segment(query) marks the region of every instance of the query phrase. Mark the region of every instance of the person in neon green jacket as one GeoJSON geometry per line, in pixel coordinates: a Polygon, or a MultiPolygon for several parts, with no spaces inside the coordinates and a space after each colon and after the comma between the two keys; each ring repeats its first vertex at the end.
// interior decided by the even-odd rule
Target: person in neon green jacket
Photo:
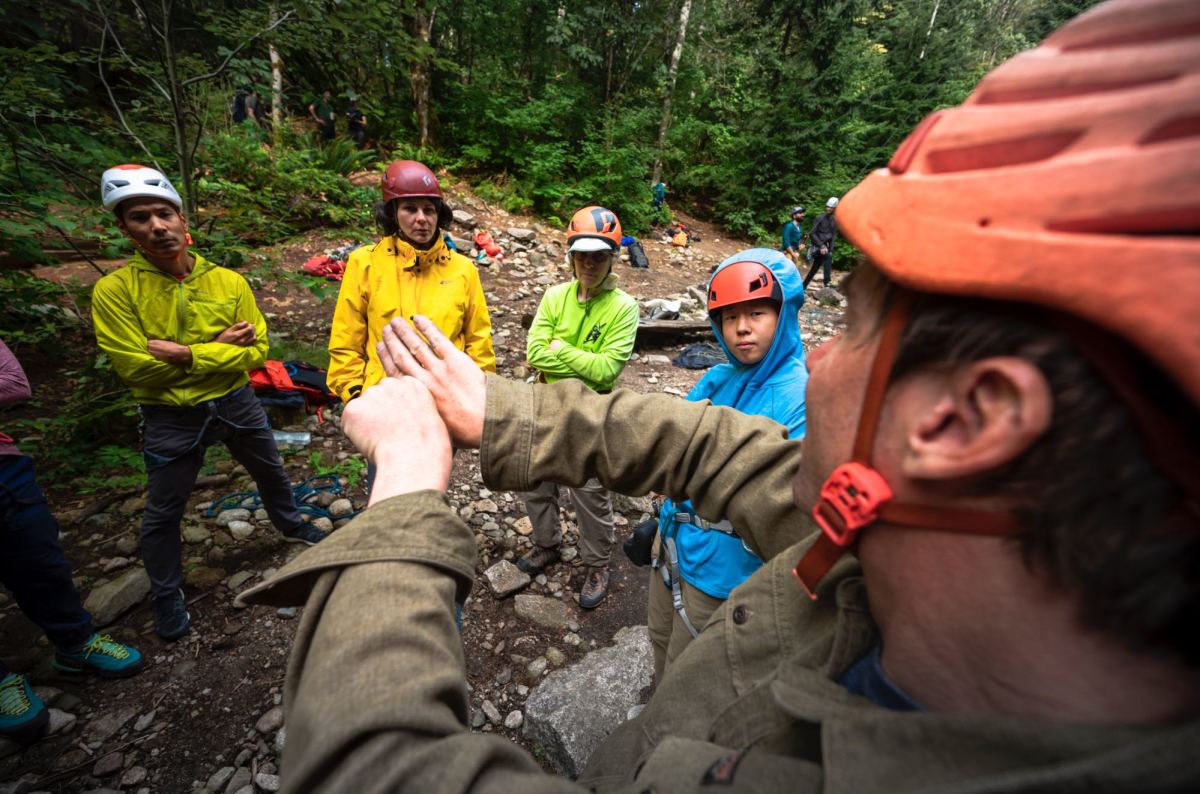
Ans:
{"type": "MultiPolygon", "coordinates": [[[[594,391],[608,393],[632,355],[639,318],[637,301],[616,287],[617,277],[612,271],[622,236],[620,222],[612,211],[593,206],[577,211],[568,228],[568,253],[576,278],[546,290],[527,337],[527,359],[545,383],[577,378],[594,391]]],[[[580,606],[593,609],[606,597],[609,579],[608,567],[615,540],[611,499],[607,490],[594,480],[578,488],[568,488],[578,516],[580,556],[587,570],[580,594],[580,606]]],[[[517,562],[520,569],[533,575],[560,559],[559,485],[545,481],[523,496],[533,529],[534,548],[517,562]]]]}
{"type": "Polygon", "coordinates": [[[161,172],[144,166],[124,165],[105,170],[101,180],[103,206],[116,214],[117,224],[139,249],[127,265],[99,280],[93,290],[92,311],[97,342],[138,402],[143,421],[143,443],[148,483],[147,502],[141,527],[141,552],[153,588],[155,629],[163,639],[177,639],[189,631],[190,621],[182,588],[180,522],[207,447],[222,441],[256,481],[268,516],[287,540],[312,545],[327,535],[301,518],[263,408],[248,385],[247,370],[261,366],[268,352],[267,326],[245,278],[190,251],[191,240],[179,195],[161,172]]]}

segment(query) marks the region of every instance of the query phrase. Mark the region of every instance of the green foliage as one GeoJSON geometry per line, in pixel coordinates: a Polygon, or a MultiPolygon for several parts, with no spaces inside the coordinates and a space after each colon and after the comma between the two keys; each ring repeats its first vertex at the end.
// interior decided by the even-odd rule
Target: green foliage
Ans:
{"type": "Polygon", "coordinates": [[[83,317],[70,291],[64,287],[21,271],[0,271],[0,293],[5,297],[0,303],[0,336],[8,345],[30,344],[49,349],[59,344],[63,333],[84,323],[83,317]]]}
{"type": "Polygon", "coordinates": [[[317,452],[311,452],[308,457],[309,466],[315,476],[337,475],[346,477],[351,487],[356,486],[365,473],[367,465],[363,458],[356,456],[351,456],[332,465],[323,464],[321,453],[317,452]]]}

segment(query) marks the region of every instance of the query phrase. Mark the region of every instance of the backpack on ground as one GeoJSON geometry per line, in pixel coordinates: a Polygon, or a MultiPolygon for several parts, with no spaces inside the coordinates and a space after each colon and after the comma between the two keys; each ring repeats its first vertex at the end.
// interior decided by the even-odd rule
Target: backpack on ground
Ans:
{"type": "Polygon", "coordinates": [[[315,408],[319,421],[324,422],[323,406],[339,398],[329,390],[326,380],[326,372],[302,361],[286,361],[266,360],[263,367],[249,371],[250,383],[263,406],[296,409],[306,407],[315,408]]]}
{"type": "Polygon", "coordinates": [[[649,262],[643,247],[639,241],[635,240],[626,245],[630,260],[630,266],[634,268],[649,269],[649,262]]]}

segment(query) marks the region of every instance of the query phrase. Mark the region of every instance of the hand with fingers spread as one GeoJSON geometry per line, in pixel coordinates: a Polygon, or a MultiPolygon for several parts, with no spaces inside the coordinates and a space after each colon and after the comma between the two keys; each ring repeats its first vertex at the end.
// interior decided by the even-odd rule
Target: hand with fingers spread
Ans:
{"type": "Polygon", "coordinates": [[[486,380],[483,372],[468,355],[457,349],[443,333],[426,317],[418,315],[413,318],[414,327],[402,319],[395,319],[383,330],[383,340],[378,346],[379,358],[389,376],[396,377],[407,375],[421,382],[432,396],[438,412],[456,446],[466,448],[479,448],[482,439],[486,394],[486,380]]]}
{"type": "Polygon", "coordinates": [[[452,462],[452,450],[449,436],[428,389],[414,378],[401,376],[388,378],[347,405],[343,415],[343,431],[362,453],[376,465],[377,473],[371,492],[371,505],[398,494],[428,489],[445,491],[448,486],[452,462]]]}

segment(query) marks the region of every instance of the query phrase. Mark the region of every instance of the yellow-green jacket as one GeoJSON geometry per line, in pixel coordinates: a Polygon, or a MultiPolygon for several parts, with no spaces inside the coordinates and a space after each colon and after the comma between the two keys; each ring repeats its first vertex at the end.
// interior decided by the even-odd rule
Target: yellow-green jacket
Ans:
{"type": "Polygon", "coordinates": [[[478,270],[467,258],[450,250],[439,235],[433,247],[422,252],[396,237],[385,237],[374,245],[357,249],[350,256],[337,300],[329,340],[330,360],[327,377],[329,388],[346,401],[386,376],[375,350],[385,325],[396,317],[410,318],[417,313],[426,316],[461,350],[467,353],[483,371],[496,371],[492,342],[491,325],[478,270]]]}
{"type": "Polygon", "coordinates": [[[188,406],[223,396],[248,382],[247,370],[261,366],[268,352],[267,326],[244,277],[196,255],[192,272],[182,282],[151,264],[139,253],[135,253],[127,265],[99,280],[93,289],[92,314],[98,343],[139,403],[188,406]],[[158,361],[147,352],[148,339],[166,340],[189,346],[193,356],[190,368],[158,361]],[[241,320],[254,324],[258,342],[251,348],[212,341],[226,329],[241,320]]]}

